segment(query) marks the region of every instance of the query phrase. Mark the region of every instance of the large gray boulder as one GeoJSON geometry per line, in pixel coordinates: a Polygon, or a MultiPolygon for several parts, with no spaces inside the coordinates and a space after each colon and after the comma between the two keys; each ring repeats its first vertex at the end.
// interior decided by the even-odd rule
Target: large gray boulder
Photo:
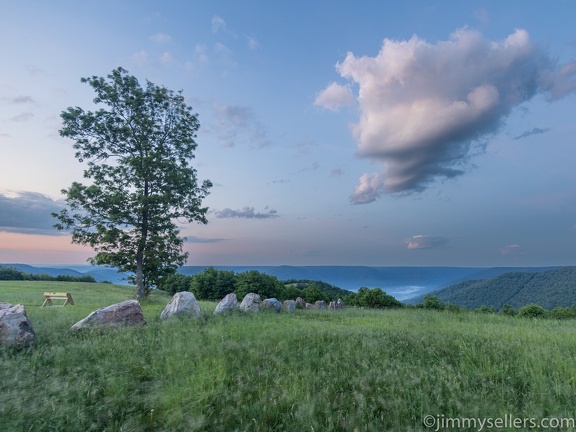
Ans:
{"type": "Polygon", "coordinates": [[[275,298],[267,298],[269,299],[265,299],[262,303],[262,308],[269,310],[273,310],[277,312],[281,312],[283,310],[283,306],[281,302],[275,298]]]}
{"type": "Polygon", "coordinates": [[[219,303],[214,310],[214,314],[220,314],[230,312],[238,309],[238,303],[236,295],[237,294],[231,293],[225,296],[219,303]]]}
{"type": "Polygon", "coordinates": [[[285,300],[283,303],[283,309],[286,311],[291,311],[296,309],[296,301],[294,300],[285,300]]]}
{"type": "Polygon", "coordinates": [[[345,304],[342,299],[338,298],[336,302],[336,309],[343,309],[345,308],[345,304]]]}
{"type": "Polygon", "coordinates": [[[78,330],[86,328],[101,328],[108,327],[129,326],[142,325],[146,324],[140,304],[137,300],[128,300],[123,302],[105,307],[97,310],[91,313],[85,318],[75,324],[70,328],[73,330],[78,330]]]}
{"type": "Polygon", "coordinates": [[[300,297],[297,297],[295,301],[296,303],[296,307],[301,309],[305,309],[306,307],[306,303],[304,299],[300,297]]]}
{"type": "Polygon", "coordinates": [[[323,300],[319,300],[315,302],[313,306],[315,310],[316,309],[326,309],[327,307],[327,305],[325,301],[323,300]]]}
{"type": "Polygon", "coordinates": [[[199,306],[193,293],[186,291],[181,292],[177,292],[172,298],[160,315],[160,319],[165,320],[172,317],[189,317],[200,318],[204,316],[199,306]]]}
{"type": "Polygon", "coordinates": [[[261,300],[259,295],[254,293],[247,293],[240,305],[240,310],[247,312],[258,312],[261,300]]]}
{"type": "Polygon", "coordinates": [[[7,303],[0,303],[0,345],[15,346],[20,346],[24,347],[31,346],[34,342],[36,337],[31,323],[27,316],[24,306],[20,304],[14,305],[7,303]]]}

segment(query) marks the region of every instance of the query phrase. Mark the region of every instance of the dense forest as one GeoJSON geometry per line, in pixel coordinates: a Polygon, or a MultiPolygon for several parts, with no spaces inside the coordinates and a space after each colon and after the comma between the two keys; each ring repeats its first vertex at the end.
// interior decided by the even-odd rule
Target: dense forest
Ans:
{"type": "Polygon", "coordinates": [[[529,304],[537,304],[549,310],[558,306],[565,307],[576,305],[576,267],[565,267],[538,273],[516,272],[507,273],[490,279],[466,281],[453,285],[433,293],[438,299],[445,303],[449,303],[470,309],[478,308],[483,306],[499,310],[506,304],[516,309],[529,304]]]}

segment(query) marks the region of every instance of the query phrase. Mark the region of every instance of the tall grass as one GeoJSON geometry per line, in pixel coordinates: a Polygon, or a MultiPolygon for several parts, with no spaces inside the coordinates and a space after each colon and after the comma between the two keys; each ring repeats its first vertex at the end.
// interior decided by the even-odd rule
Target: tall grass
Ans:
{"type": "Polygon", "coordinates": [[[83,284],[58,286],[57,291],[72,291],[77,305],[50,309],[40,308],[42,287],[33,283],[0,283],[0,301],[16,302],[13,296],[21,296],[38,335],[37,345],[27,350],[0,349],[0,430],[11,431],[426,431],[422,421],[425,415],[452,417],[576,417],[576,335],[573,322],[524,320],[493,315],[406,310],[382,311],[350,309],[342,311],[297,311],[293,313],[213,316],[214,303],[202,303],[206,319],[159,322],[159,314],[170,298],[158,292],[142,306],[148,323],[145,327],[74,333],[68,328],[93,309],[129,298],[133,291],[108,285],[83,284]]]}

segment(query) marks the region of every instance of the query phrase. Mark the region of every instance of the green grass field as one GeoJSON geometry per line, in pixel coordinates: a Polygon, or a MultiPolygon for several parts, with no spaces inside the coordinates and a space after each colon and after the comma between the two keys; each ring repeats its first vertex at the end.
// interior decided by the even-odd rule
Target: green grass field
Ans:
{"type": "MultiPolygon", "coordinates": [[[[68,328],[95,309],[133,297],[133,289],[105,284],[47,282],[0,282],[0,301],[24,304],[38,336],[34,347],[24,350],[0,348],[0,431],[372,431],[479,430],[479,426],[464,428],[443,428],[441,423],[450,418],[576,418],[576,327],[574,321],[530,320],[487,314],[438,312],[413,309],[384,311],[351,309],[340,311],[297,311],[293,313],[213,316],[214,303],[200,302],[207,319],[161,322],[158,316],[171,297],[157,291],[142,305],[148,326],[75,333],[68,328]],[[41,308],[43,291],[67,291],[73,294],[76,306],[41,308]],[[423,421],[428,414],[438,422],[426,430],[423,421]]],[[[482,430],[575,430],[570,426],[546,429],[515,427],[482,430]]]]}

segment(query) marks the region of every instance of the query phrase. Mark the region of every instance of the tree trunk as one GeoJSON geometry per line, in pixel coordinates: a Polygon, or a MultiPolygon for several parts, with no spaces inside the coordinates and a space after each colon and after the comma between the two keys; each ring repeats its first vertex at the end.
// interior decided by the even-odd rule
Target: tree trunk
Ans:
{"type": "Polygon", "coordinates": [[[136,292],[138,299],[144,299],[148,293],[144,283],[144,255],[147,239],[149,220],[148,202],[149,188],[148,181],[144,181],[144,201],[142,213],[141,238],[140,238],[136,255],[136,292]]]}
{"type": "Polygon", "coordinates": [[[139,248],[136,257],[136,294],[138,299],[140,300],[145,298],[147,293],[144,285],[143,264],[143,248],[139,248]]]}

